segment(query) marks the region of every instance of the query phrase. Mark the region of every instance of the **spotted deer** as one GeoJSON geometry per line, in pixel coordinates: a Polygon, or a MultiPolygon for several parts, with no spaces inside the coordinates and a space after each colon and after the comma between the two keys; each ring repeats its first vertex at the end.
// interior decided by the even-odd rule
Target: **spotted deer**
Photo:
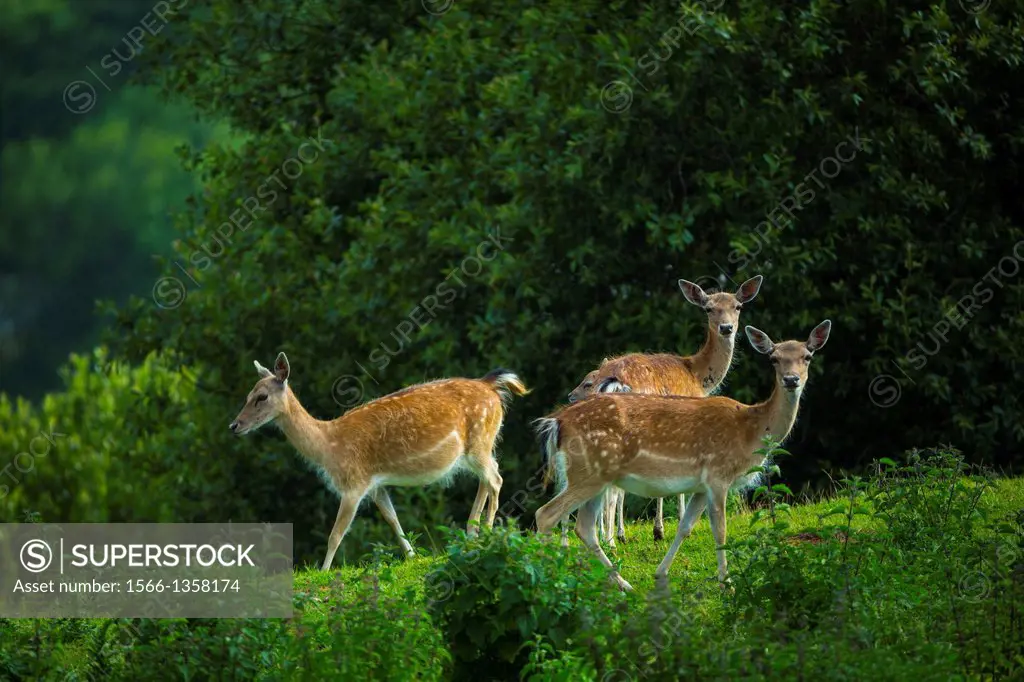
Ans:
{"type": "Polygon", "coordinates": [[[505,407],[512,394],[524,395],[529,391],[515,373],[500,368],[479,379],[451,378],[415,385],[358,406],[332,421],[314,419],[303,407],[289,386],[290,366],[285,353],[278,354],[273,372],[254,361],[260,378],[248,395],[245,405],[229,428],[240,437],[270,423],[280,428],[296,450],[320,472],[326,484],[342,498],[321,570],[328,570],[362,500],[369,495],[395,533],[406,557],[415,555],[403,531],[385,486],[423,486],[438,482],[448,482],[459,470],[468,470],[479,479],[479,488],[469,516],[469,534],[476,534],[484,504],[488,504],[486,526],[493,526],[502,482],[494,452],[504,417],[505,407]]]}
{"type": "Polygon", "coordinates": [[[617,573],[597,540],[596,523],[605,490],[613,486],[647,498],[686,493],[692,495],[680,519],[675,537],[655,575],[664,579],[681,544],[706,507],[717,548],[718,575],[723,584],[727,578],[725,553],[726,531],[725,505],[728,491],[756,485],[757,475],[746,473],[764,460],[757,452],[765,435],[783,443],[795,422],[811,359],[826,344],[832,324],[827,319],[812,330],[807,341],[785,341],[775,345],[765,333],[747,325],[745,329],[748,340],[759,353],[767,355],[775,371],[774,388],[769,400],[749,406],[722,396],[700,398],[643,394],[630,392],[595,395],[536,421],[549,476],[557,476],[563,483],[562,492],[538,510],[536,516],[538,532],[547,533],[573,510],[578,509],[575,532],[613,573],[613,579],[627,592],[633,588],[617,573]]]}
{"type": "MultiPolygon", "coordinates": [[[[686,300],[707,312],[708,324],[704,344],[696,354],[684,357],[670,354],[649,354],[633,353],[604,360],[600,367],[590,372],[568,396],[570,404],[598,392],[603,385],[606,390],[617,390],[613,386],[627,386],[632,392],[699,397],[710,395],[720,387],[731,365],[734,356],[735,334],[742,308],[758,295],[763,279],[760,274],[740,284],[735,294],[722,292],[708,294],[698,285],[683,279],[678,282],[686,300]]],[[[602,519],[614,519],[618,510],[618,540],[625,542],[623,515],[624,493],[613,490],[608,493],[608,508],[602,515],[602,519]]],[[[662,540],[664,536],[663,497],[656,500],[654,540],[662,540]]],[[[611,526],[606,526],[608,543],[614,548],[615,537],[611,526]]],[[[679,495],[680,517],[685,507],[685,496],[679,495]]],[[[568,522],[563,525],[563,544],[567,544],[568,522]]]]}

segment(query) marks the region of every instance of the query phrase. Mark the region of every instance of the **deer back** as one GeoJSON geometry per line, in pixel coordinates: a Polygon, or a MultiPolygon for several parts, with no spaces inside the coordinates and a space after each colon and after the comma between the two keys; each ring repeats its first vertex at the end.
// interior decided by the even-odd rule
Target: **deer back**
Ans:
{"type": "Polygon", "coordinates": [[[704,392],[699,379],[693,373],[687,358],[668,354],[646,354],[634,353],[605,361],[601,366],[598,379],[615,376],[621,383],[628,385],[633,392],[666,395],[703,396],[704,392]]]}

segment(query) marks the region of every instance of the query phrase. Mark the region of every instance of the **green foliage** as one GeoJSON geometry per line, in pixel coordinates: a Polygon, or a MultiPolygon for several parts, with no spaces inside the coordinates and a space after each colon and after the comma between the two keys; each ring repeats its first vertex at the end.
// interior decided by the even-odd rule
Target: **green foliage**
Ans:
{"type": "MultiPolygon", "coordinates": [[[[730,578],[738,596],[728,604],[731,617],[748,622],[764,618],[770,622],[780,621],[793,628],[802,629],[819,626],[824,619],[849,618],[850,607],[865,604],[865,586],[882,579],[883,547],[873,536],[856,531],[854,520],[871,513],[864,503],[866,495],[862,480],[846,480],[838,502],[826,513],[820,516],[815,527],[800,533],[793,533],[788,523],[770,514],[771,524],[758,526],[754,532],[730,544],[730,578]],[[836,515],[841,519],[838,523],[831,520],[836,515]]],[[[755,513],[751,522],[754,526],[764,519],[755,513]]]]}
{"type": "Polygon", "coordinates": [[[874,479],[875,485],[871,498],[876,512],[885,520],[887,533],[897,545],[906,550],[929,550],[941,547],[948,548],[951,544],[970,537],[975,523],[983,518],[978,504],[992,486],[992,474],[965,464],[961,454],[953,448],[922,452],[915,449],[908,454],[907,463],[901,466],[887,458],[879,462],[880,474],[874,479]]]}
{"type": "MultiPolygon", "coordinates": [[[[1001,481],[978,504],[988,520],[974,516],[960,527],[966,535],[941,547],[931,542],[910,548],[885,531],[892,517],[917,514],[915,502],[891,507],[884,516],[873,512],[872,495],[893,472],[840,480],[836,498],[771,514],[784,493],[769,477],[757,502],[765,512],[755,524],[732,523],[730,561],[734,590],[727,591],[690,574],[708,549],[705,523],[683,547],[671,580],[625,597],[607,581],[607,572],[575,543],[565,552],[554,538],[544,540],[500,528],[472,540],[457,531],[445,556],[398,563],[379,550],[369,565],[326,573],[308,570],[296,576],[295,618],[286,620],[0,620],[0,678],[7,680],[303,680],[364,678],[397,680],[492,679],[618,681],[648,679],[788,679],[885,680],[1018,679],[1024,671],[1020,647],[1024,610],[1024,479],[1001,481]],[[816,539],[784,526],[784,518],[810,520],[816,539]]],[[[921,458],[941,476],[910,476],[900,484],[923,488],[904,501],[949,493],[949,481],[963,473],[963,462],[951,452],[921,458]]],[[[652,573],[665,545],[651,542],[646,528],[631,527],[626,569],[652,573]]]]}
{"type": "Polygon", "coordinates": [[[498,527],[475,538],[468,538],[463,531],[451,531],[444,561],[427,578],[430,611],[442,628],[456,663],[456,679],[473,679],[474,671],[487,670],[489,679],[515,679],[527,659],[526,645],[537,638],[563,650],[580,624],[582,615],[597,611],[608,614],[613,603],[621,600],[621,595],[608,579],[608,571],[589,553],[579,547],[563,548],[556,540],[523,534],[518,530],[498,527]]]}
{"type": "Polygon", "coordinates": [[[84,620],[61,619],[40,621],[32,632],[19,632],[10,621],[0,620],[0,633],[14,642],[20,634],[22,647],[0,650],[0,678],[7,680],[63,680],[68,671],[59,664],[69,648],[84,640],[85,659],[79,662],[83,680],[140,680],[249,680],[301,682],[329,679],[442,680],[450,659],[439,630],[433,626],[422,606],[408,597],[382,597],[375,579],[347,587],[332,585],[314,600],[306,594],[297,599],[299,609],[313,609],[317,603],[330,605],[324,618],[315,622],[273,619],[123,619],[103,621],[99,626],[84,620]]]}
{"type": "Polygon", "coordinates": [[[168,368],[168,356],[151,355],[135,368],[113,360],[103,348],[88,356],[73,356],[63,375],[66,391],[48,396],[40,407],[0,394],[0,452],[6,453],[7,474],[0,491],[0,521],[21,522],[30,511],[47,521],[102,522],[186,522],[211,518],[228,491],[224,488],[211,488],[226,472],[207,479],[204,474],[231,463],[194,455],[199,432],[192,423],[192,415],[206,404],[186,371],[168,368]]]}
{"type": "Polygon", "coordinates": [[[153,255],[170,253],[173,236],[169,214],[180,209],[188,193],[199,190],[199,183],[181,168],[175,149],[184,144],[201,147],[211,135],[224,138],[227,131],[191,121],[189,108],[160,102],[153,91],[128,88],[111,96],[109,105],[85,119],[64,138],[37,137],[5,145],[0,163],[4,177],[0,223],[0,263],[9,275],[0,279],[0,362],[4,363],[2,391],[35,399],[53,384],[57,374],[43,371],[61,366],[69,352],[90,348],[99,340],[101,324],[96,315],[96,299],[124,300],[128,294],[152,290],[157,275],[153,255]]]}
{"type": "MultiPolygon", "coordinates": [[[[226,127],[196,120],[191,106],[163,101],[154,90],[131,86],[131,76],[153,37],[140,24],[161,33],[168,25],[153,14],[161,8],[151,0],[46,0],[28,3],[6,0],[0,2],[3,61],[0,175],[0,206],[0,391],[36,400],[59,384],[56,371],[71,351],[86,351],[97,343],[102,325],[95,314],[96,299],[119,301],[151,289],[157,272],[152,256],[170,253],[173,236],[169,214],[182,210],[186,196],[201,186],[182,169],[174,149],[183,144],[202,148],[209,138],[227,139],[226,127]]],[[[162,4],[167,23],[174,19],[173,2],[162,4]]]]}
{"type": "Polygon", "coordinates": [[[1024,672],[1024,655],[1020,643],[1024,637],[1024,617],[1019,606],[1024,602],[1024,507],[1006,518],[986,524],[987,533],[985,539],[971,538],[965,559],[959,570],[958,584],[960,601],[966,607],[956,613],[953,626],[964,645],[963,660],[965,668],[970,667],[993,677],[1010,679],[1024,672]]]}
{"type": "MultiPolygon", "coordinates": [[[[1003,466],[1022,443],[1024,402],[988,380],[1022,359],[1024,278],[983,279],[1024,235],[1013,198],[1020,175],[1022,3],[996,3],[972,15],[955,3],[767,5],[759,0],[723,3],[651,73],[636,66],[678,19],[677,6],[581,2],[523,6],[468,0],[435,18],[413,0],[367,5],[313,0],[300,6],[212,0],[193,6],[143,54],[145,79],[253,135],[247,145],[193,152],[188,163],[205,185],[193,208],[180,216],[176,260],[190,275],[166,260],[163,273],[181,280],[188,298],[174,310],[160,309],[147,295],[122,308],[109,341],[132,361],[166,345],[204,368],[220,408],[196,415],[206,448],[225,457],[257,461],[241,494],[265,516],[311,519],[310,530],[329,525],[328,498],[316,476],[295,476],[287,499],[264,493],[283,469],[265,464],[283,448],[278,438],[235,440],[220,424],[253,383],[252,360],[287,351],[295,369],[294,386],[312,414],[327,419],[351,404],[338,398],[336,380],[348,375],[361,401],[437,376],[474,376],[501,365],[520,371],[534,392],[513,404],[503,434],[503,475],[507,489],[520,491],[539,463],[528,420],[544,413],[602,356],[632,349],[694,350],[704,337],[705,318],[676,291],[676,278],[717,277],[718,262],[735,281],[759,271],[767,280],[751,311],[759,327],[780,338],[797,338],[826,316],[837,325],[828,347],[812,367],[811,385],[793,439],[792,481],[821,478],[822,461],[854,470],[879,448],[900,449],[921,441],[971,442],[971,457],[1003,466]],[[326,148],[259,205],[251,225],[224,238],[224,227],[312,137],[326,148]],[[947,333],[940,352],[905,358],[968,293],[976,298],[966,325],[947,333]],[[895,405],[872,406],[869,382],[894,358],[912,373],[895,405]],[[626,78],[624,67],[641,74],[629,110],[616,115],[601,104],[604,83],[626,78]],[[771,228],[764,218],[795,193],[804,198],[791,219],[771,228]],[[846,160],[837,176],[825,178],[820,164],[837,155],[846,160]]],[[[465,519],[475,487],[462,484],[452,492],[402,491],[395,503],[417,515],[411,528],[465,519]]],[[[741,353],[727,393],[746,402],[766,396],[771,373],[767,363],[741,353]]],[[[300,528],[296,542],[310,560],[322,538],[300,528]]],[[[526,517],[543,501],[535,495],[524,510],[526,517]]]]}
{"type": "MultiPolygon", "coordinates": [[[[764,501],[767,506],[756,510],[751,517],[752,533],[728,544],[730,583],[740,597],[729,602],[730,618],[748,622],[766,615],[770,621],[781,621],[792,627],[801,629],[818,625],[822,619],[832,618],[849,600],[849,591],[858,586],[859,570],[865,565],[863,552],[870,552],[869,545],[854,540],[853,553],[849,552],[855,517],[868,513],[863,504],[864,493],[859,480],[847,481],[841,503],[820,518],[813,531],[794,534],[786,517],[792,508],[781,499],[792,494],[785,484],[772,484],[772,476],[781,474],[777,459],[788,452],[766,436],[759,452],[769,464],[752,468],[751,473],[761,473],[763,483],[754,490],[752,502],[764,501]],[[844,515],[840,524],[830,523],[827,519],[837,514],[844,515]]],[[[867,566],[876,565],[869,559],[867,566]]]]}
{"type": "Polygon", "coordinates": [[[300,624],[293,639],[281,654],[279,672],[269,679],[314,681],[332,678],[346,679],[359,677],[386,680],[443,680],[450,667],[451,657],[441,633],[423,606],[411,593],[398,596],[381,595],[380,582],[391,578],[386,569],[383,573],[369,572],[361,584],[349,587],[346,594],[336,586],[326,593],[326,601],[332,605],[326,613],[323,628],[310,628],[300,624]]]}
{"type": "Polygon", "coordinates": [[[539,644],[532,649],[525,680],[736,679],[938,680],[959,679],[1015,679],[1024,672],[1020,646],[1024,617],[1019,605],[1024,591],[1024,508],[997,523],[981,525],[973,503],[960,500],[949,504],[956,513],[936,513],[931,500],[957,498],[955,481],[966,481],[964,461],[956,452],[938,451],[926,457],[912,452],[898,498],[876,496],[877,489],[888,490],[895,471],[889,470],[869,479],[854,477],[842,480],[837,499],[824,505],[813,533],[796,534],[772,508],[783,492],[768,481],[760,490],[768,505],[761,517],[751,516],[755,530],[730,544],[730,575],[735,589],[724,596],[722,620],[709,617],[709,596],[703,593],[672,593],[663,585],[649,593],[645,609],[596,629],[577,633],[568,652],[539,644]],[[942,545],[930,542],[909,545],[902,534],[885,532],[891,524],[938,523],[919,537],[936,537],[953,519],[959,536],[942,545]],[[873,508],[875,498],[885,506],[884,513],[873,508]]]}

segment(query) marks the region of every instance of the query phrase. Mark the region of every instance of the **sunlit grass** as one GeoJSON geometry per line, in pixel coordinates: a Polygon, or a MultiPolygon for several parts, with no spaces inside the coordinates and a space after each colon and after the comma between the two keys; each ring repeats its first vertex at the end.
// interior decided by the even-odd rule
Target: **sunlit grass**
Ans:
{"type": "MultiPolygon", "coordinates": [[[[415,558],[402,560],[390,545],[374,553],[376,558],[356,564],[338,565],[325,572],[313,566],[295,567],[294,580],[297,608],[289,632],[309,625],[317,639],[326,637],[329,629],[315,627],[323,623],[330,624],[332,615],[346,609],[358,609],[368,594],[399,599],[411,604],[427,604],[425,579],[432,571],[447,570],[444,555],[421,545],[415,558]]],[[[701,593],[705,598],[696,601],[699,619],[709,627],[723,620],[727,605],[718,584],[715,547],[706,515],[696,525],[691,535],[683,543],[670,572],[670,582],[674,591],[701,593]]],[[[626,598],[639,610],[654,584],[654,570],[662,560],[673,538],[677,518],[665,517],[666,538],[655,542],[650,519],[626,523],[626,541],[605,550],[637,591],[626,598]]],[[[64,619],[62,640],[51,653],[61,669],[81,672],[90,659],[90,635],[103,625],[104,619],[64,619]]],[[[991,520],[1024,510],[1024,478],[997,479],[981,498],[979,509],[991,520]]],[[[808,503],[796,503],[779,517],[788,521],[790,533],[814,533],[824,525],[820,516],[845,502],[840,496],[808,503]]],[[[742,539],[753,532],[753,510],[735,504],[728,516],[729,541],[742,539]]],[[[928,575],[893,571],[893,579],[901,582],[900,594],[909,599],[915,594],[929,594],[928,575]]],[[[38,633],[45,638],[50,630],[41,629],[44,619],[9,621],[16,642],[34,642],[38,633]]],[[[852,534],[884,530],[879,516],[856,515],[851,523],[852,534]]],[[[909,614],[904,621],[891,626],[906,636],[927,632],[928,624],[909,614]]],[[[578,546],[581,542],[571,533],[570,542],[578,546]]],[[[559,543],[557,532],[548,541],[559,543]]]]}

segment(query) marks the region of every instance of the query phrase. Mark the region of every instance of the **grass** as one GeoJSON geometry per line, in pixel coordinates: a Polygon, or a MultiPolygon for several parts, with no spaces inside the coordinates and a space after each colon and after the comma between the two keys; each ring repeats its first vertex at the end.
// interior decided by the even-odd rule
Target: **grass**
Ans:
{"type": "MultiPolygon", "coordinates": [[[[665,516],[666,539],[654,541],[651,521],[626,522],[626,543],[618,543],[614,551],[604,544],[606,554],[619,566],[623,577],[633,585],[639,598],[654,586],[654,570],[664,557],[674,533],[676,519],[665,516]]],[[[672,586],[683,590],[706,589],[717,586],[717,568],[715,547],[706,513],[697,523],[690,537],[683,542],[670,572],[672,586]]],[[[297,592],[326,593],[332,582],[353,583],[365,579],[370,564],[337,566],[326,572],[313,568],[304,568],[296,571],[295,588],[297,592]]],[[[380,586],[383,593],[397,595],[409,588],[416,588],[429,572],[443,565],[444,559],[439,556],[419,554],[413,559],[392,565],[394,580],[380,586]]],[[[1024,477],[997,479],[994,488],[985,493],[982,500],[983,509],[996,517],[1024,508],[1024,477]]],[[[793,505],[787,516],[794,531],[814,533],[821,526],[819,518],[837,502],[832,498],[824,498],[819,501],[793,505]]],[[[733,541],[750,535],[753,510],[744,506],[728,516],[728,541],[733,541]]],[[[880,530],[882,522],[876,518],[860,517],[854,521],[854,530],[880,530]]],[[[581,544],[574,534],[570,533],[570,543],[581,544]]]]}
{"type": "MultiPolygon", "coordinates": [[[[366,595],[368,583],[373,583],[373,593],[384,599],[390,597],[411,607],[427,607],[429,601],[423,584],[428,575],[439,570],[457,570],[445,556],[426,553],[404,561],[380,552],[377,560],[360,565],[342,565],[325,572],[312,567],[296,568],[294,583],[300,606],[287,630],[293,634],[303,629],[319,630],[317,650],[324,651],[348,641],[343,634],[340,639],[329,640],[337,619],[347,608],[362,608],[358,601],[349,601],[352,594],[366,595]]],[[[58,625],[44,620],[0,621],[0,638],[19,643],[22,656],[45,660],[52,676],[44,679],[87,679],[87,668],[96,655],[92,633],[99,631],[104,621],[96,619],[65,620],[58,625]]],[[[728,598],[717,588],[715,547],[706,515],[699,521],[690,537],[684,542],[670,572],[670,584],[675,594],[704,594],[691,615],[709,629],[730,626],[728,598]]],[[[636,588],[636,592],[621,598],[633,612],[645,608],[647,594],[655,587],[653,573],[669,546],[676,519],[666,519],[666,539],[654,541],[650,520],[626,524],[626,541],[606,553],[619,565],[622,576],[636,588]]],[[[1024,478],[998,478],[981,496],[978,507],[990,518],[1004,517],[1024,511],[1024,478]]],[[[822,517],[837,504],[835,498],[794,504],[786,514],[793,545],[807,544],[809,550],[823,524],[822,517]]],[[[893,583],[900,582],[900,599],[934,601],[934,573],[894,565],[886,570],[893,583]]],[[[907,608],[906,621],[896,624],[897,635],[887,634],[879,640],[900,642],[900,637],[918,637],[929,629],[927,610],[907,608]]],[[[738,509],[728,515],[730,545],[755,538],[754,510],[738,509]]],[[[850,529],[852,538],[865,533],[885,533],[887,529],[879,517],[868,514],[854,517],[850,529]]],[[[37,679],[10,673],[18,667],[3,657],[8,654],[0,651],[0,678],[5,678],[5,668],[10,679],[37,679]]],[[[974,540],[983,540],[991,530],[978,526],[974,540]]],[[[228,679],[210,671],[211,676],[192,679],[228,679]]],[[[581,543],[570,533],[570,542],[578,547],[581,543]]],[[[930,561],[942,561],[940,550],[930,561]]],[[[558,544],[557,533],[547,541],[558,544]]],[[[379,631],[381,639],[390,637],[385,631],[379,631]]],[[[93,673],[91,679],[105,679],[93,673]]],[[[730,568],[736,561],[730,555],[730,568]]]]}

